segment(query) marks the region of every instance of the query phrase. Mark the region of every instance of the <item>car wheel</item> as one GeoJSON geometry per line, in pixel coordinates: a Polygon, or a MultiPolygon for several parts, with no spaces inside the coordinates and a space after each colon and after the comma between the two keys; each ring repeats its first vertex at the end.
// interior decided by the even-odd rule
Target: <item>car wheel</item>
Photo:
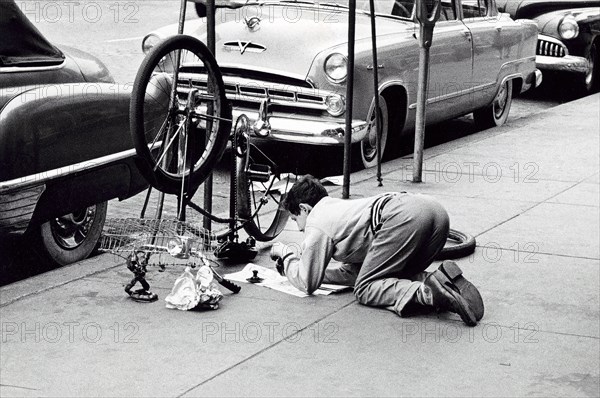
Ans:
{"type": "Polygon", "coordinates": [[[513,85],[511,80],[506,80],[501,86],[497,94],[491,104],[484,108],[477,110],[473,113],[476,126],[481,129],[504,125],[508,117],[512,101],[512,89],[513,85]]]}
{"type": "Polygon", "coordinates": [[[36,241],[35,245],[38,253],[45,258],[59,265],[64,265],[76,262],[87,258],[95,248],[100,237],[106,217],[107,209],[107,202],[104,202],[88,207],[79,211],[68,214],[49,221],[41,225],[36,232],[36,241]]]}
{"type": "MultiPolygon", "coordinates": [[[[367,168],[373,167],[377,165],[377,132],[375,125],[376,115],[374,101],[373,101],[369,110],[368,117],[368,131],[366,136],[360,143],[360,149],[362,162],[364,167],[367,168]]],[[[381,116],[381,141],[380,143],[382,155],[385,151],[387,141],[389,121],[389,116],[387,103],[384,97],[380,95],[379,98],[379,104],[381,116]]]]}
{"type": "Polygon", "coordinates": [[[593,43],[590,48],[586,56],[589,64],[589,68],[583,79],[580,84],[582,93],[585,94],[589,94],[594,93],[598,86],[599,73],[598,64],[600,57],[598,51],[599,51],[597,43],[593,43]]]}

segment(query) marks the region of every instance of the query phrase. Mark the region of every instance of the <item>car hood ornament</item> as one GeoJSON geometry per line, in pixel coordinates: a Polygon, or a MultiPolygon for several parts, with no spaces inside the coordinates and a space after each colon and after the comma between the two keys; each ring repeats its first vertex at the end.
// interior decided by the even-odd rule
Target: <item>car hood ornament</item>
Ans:
{"type": "Polygon", "coordinates": [[[260,29],[260,24],[261,20],[258,16],[254,16],[250,18],[248,18],[244,17],[244,21],[249,31],[254,32],[252,31],[256,31],[260,29]]]}

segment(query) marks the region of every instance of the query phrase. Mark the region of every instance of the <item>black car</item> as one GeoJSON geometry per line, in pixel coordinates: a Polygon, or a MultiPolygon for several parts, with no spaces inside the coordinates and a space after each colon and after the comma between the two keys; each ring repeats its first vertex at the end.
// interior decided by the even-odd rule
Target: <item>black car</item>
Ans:
{"type": "Polygon", "coordinates": [[[134,161],[135,150],[130,136],[128,115],[130,90],[116,83],[102,62],[91,55],[69,47],[58,47],[50,43],[25,16],[13,0],[1,0],[0,5],[0,240],[10,235],[26,235],[32,247],[55,263],[62,264],[71,263],[87,257],[94,248],[104,225],[108,200],[115,198],[127,198],[143,190],[148,185],[139,173],[134,161]]]}
{"type": "MultiPolygon", "coordinates": [[[[499,10],[508,13],[515,19],[532,19],[537,22],[539,35],[538,39],[536,63],[538,68],[544,72],[556,72],[568,77],[582,93],[587,94],[598,91],[600,87],[600,1],[578,0],[497,0],[499,10]]],[[[551,81],[549,75],[545,73],[546,84],[551,81]]]]}

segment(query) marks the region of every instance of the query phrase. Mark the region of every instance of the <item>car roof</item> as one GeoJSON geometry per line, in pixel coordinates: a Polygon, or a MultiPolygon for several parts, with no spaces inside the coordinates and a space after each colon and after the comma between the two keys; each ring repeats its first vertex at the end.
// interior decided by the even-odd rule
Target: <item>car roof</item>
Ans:
{"type": "Polygon", "coordinates": [[[500,11],[509,13],[514,18],[531,18],[544,13],[559,10],[564,10],[573,8],[592,7],[600,6],[600,0],[496,0],[496,2],[500,11]]]}
{"type": "Polygon", "coordinates": [[[51,44],[27,18],[16,4],[14,0],[0,0],[0,38],[0,66],[32,66],[58,64],[63,62],[65,56],[60,50],[51,44]]]}

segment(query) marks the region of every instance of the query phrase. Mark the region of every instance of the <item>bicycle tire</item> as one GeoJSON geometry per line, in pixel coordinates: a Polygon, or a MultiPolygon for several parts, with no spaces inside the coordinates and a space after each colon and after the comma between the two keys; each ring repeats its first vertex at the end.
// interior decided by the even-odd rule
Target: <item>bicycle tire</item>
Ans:
{"type": "Polygon", "coordinates": [[[436,257],[436,260],[440,260],[453,259],[465,257],[473,253],[476,247],[476,241],[473,236],[450,228],[447,240],[453,242],[459,242],[455,244],[446,245],[436,257]]]}
{"type": "Polygon", "coordinates": [[[231,129],[231,107],[225,95],[225,90],[221,73],[215,58],[204,44],[196,38],[184,35],[177,35],[165,40],[153,48],[144,59],[135,79],[130,105],[130,125],[133,142],[137,153],[140,171],[152,186],[165,193],[177,194],[194,190],[208,177],[225,150],[231,129]],[[183,105],[180,96],[185,89],[192,90],[191,76],[197,76],[200,83],[206,81],[205,85],[199,88],[196,95],[190,95],[183,105]],[[178,83],[177,101],[172,99],[172,86],[176,76],[178,83]],[[189,77],[189,85],[185,86],[182,82],[183,77],[189,77]],[[194,104],[190,106],[189,99],[193,98],[194,104]],[[172,66],[178,61],[178,69],[172,66]],[[203,113],[197,109],[206,109],[203,113]],[[185,104],[184,112],[181,108],[185,104]]]}
{"type": "MultiPolygon", "coordinates": [[[[252,237],[258,241],[266,242],[272,240],[282,232],[289,218],[289,214],[282,206],[282,202],[286,193],[267,191],[264,193],[258,193],[259,197],[257,201],[256,183],[253,179],[251,174],[248,170],[252,163],[252,159],[249,153],[245,153],[241,155],[236,153],[237,202],[237,209],[238,217],[246,221],[243,224],[244,230],[252,237]],[[263,200],[274,202],[276,209],[272,205],[265,208],[265,203],[262,203],[263,200]],[[258,205],[262,206],[257,211],[258,205]]],[[[266,184],[263,188],[270,188],[266,184]]],[[[273,178],[277,179],[279,177],[275,176],[273,178]]]]}

